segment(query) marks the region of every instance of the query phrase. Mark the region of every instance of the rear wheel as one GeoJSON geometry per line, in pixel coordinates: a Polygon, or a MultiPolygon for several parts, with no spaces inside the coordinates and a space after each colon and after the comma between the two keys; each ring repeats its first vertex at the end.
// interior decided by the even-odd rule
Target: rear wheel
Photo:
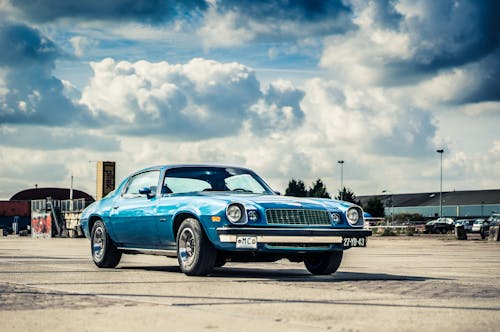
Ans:
{"type": "Polygon", "coordinates": [[[91,236],[91,252],[93,260],[96,265],[101,268],[112,268],[116,267],[119,263],[122,254],[115,246],[112,242],[107,232],[103,222],[99,220],[95,222],[95,223],[92,229],[91,236]]]}
{"type": "Polygon", "coordinates": [[[340,265],[342,260],[343,255],[343,251],[334,251],[325,253],[312,255],[308,256],[304,261],[305,266],[310,273],[317,275],[327,275],[336,272],[340,265]]]}
{"type": "Polygon", "coordinates": [[[196,219],[188,218],[182,222],[177,235],[177,255],[179,264],[181,271],[187,275],[198,276],[207,275],[214,267],[217,254],[216,250],[210,242],[196,219]]]}

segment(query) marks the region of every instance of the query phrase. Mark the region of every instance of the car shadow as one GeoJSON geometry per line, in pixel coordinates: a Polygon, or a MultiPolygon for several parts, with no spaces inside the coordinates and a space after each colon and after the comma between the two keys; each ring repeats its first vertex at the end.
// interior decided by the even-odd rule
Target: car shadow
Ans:
{"type": "Polygon", "coordinates": [[[214,269],[210,276],[221,278],[239,278],[250,279],[254,278],[278,281],[309,282],[332,282],[355,281],[424,281],[437,278],[433,278],[418,276],[397,275],[381,273],[367,273],[340,271],[330,275],[314,275],[305,270],[299,269],[286,269],[274,270],[249,268],[239,268],[230,267],[214,269]]]}
{"type": "MultiPolygon", "coordinates": [[[[276,281],[291,282],[333,282],[356,281],[416,281],[439,280],[448,280],[445,278],[435,278],[419,276],[398,275],[382,273],[368,273],[339,271],[331,275],[313,275],[304,269],[279,269],[257,268],[248,267],[242,268],[229,266],[231,267],[227,267],[215,268],[207,277],[235,279],[241,279],[247,281],[250,279],[264,279],[276,281]]],[[[127,270],[133,270],[154,271],[176,273],[181,273],[179,266],[123,266],[118,269],[127,270]]]]}

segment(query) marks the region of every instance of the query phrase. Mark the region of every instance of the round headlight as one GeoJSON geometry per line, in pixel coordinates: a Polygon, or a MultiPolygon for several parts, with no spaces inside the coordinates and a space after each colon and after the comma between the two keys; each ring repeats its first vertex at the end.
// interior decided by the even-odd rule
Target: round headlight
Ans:
{"type": "Polygon", "coordinates": [[[239,204],[232,204],[227,207],[226,213],[228,220],[232,223],[241,223],[243,218],[243,207],[239,204]]]}
{"type": "Polygon", "coordinates": [[[347,212],[347,219],[349,223],[349,224],[354,225],[357,223],[360,217],[359,211],[355,208],[350,208],[347,212]]]}

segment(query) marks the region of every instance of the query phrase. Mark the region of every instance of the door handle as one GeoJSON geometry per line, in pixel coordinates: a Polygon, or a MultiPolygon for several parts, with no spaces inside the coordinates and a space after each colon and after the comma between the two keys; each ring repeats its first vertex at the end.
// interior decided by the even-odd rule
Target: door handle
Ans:
{"type": "Polygon", "coordinates": [[[113,206],[112,209],[118,209],[120,207],[118,206],[113,206]]]}
{"type": "Polygon", "coordinates": [[[166,222],[166,218],[160,218],[159,221],[162,222],[166,222]]]}

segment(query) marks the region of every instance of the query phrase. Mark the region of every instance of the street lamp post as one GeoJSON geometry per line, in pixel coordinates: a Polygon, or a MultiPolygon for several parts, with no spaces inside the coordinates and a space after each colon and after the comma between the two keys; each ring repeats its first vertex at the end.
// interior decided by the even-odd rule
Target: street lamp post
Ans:
{"type": "Polygon", "coordinates": [[[70,180],[70,184],[69,203],[70,206],[69,207],[71,212],[73,212],[73,193],[74,177],[75,176],[71,175],[70,180]]]}
{"type": "Polygon", "coordinates": [[[393,219],[394,207],[393,196],[394,196],[392,192],[392,191],[387,190],[383,190],[382,193],[387,193],[387,192],[391,194],[391,208],[390,212],[391,216],[391,226],[393,223],[393,219]]]}
{"type": "Polygon", "coordinates": [[[340,200],[343,200],[343,190],[344,192],[343,185],[343,168],[344,160],[339,160],[338,162],[340,165],[341,172],[340,181],[340,200]]]}
{"type": "Polygon", "coordinates": [[[443,185],[442,187],[443,181],[443,157],[444,149],[438,149],[436,152],[440,154],[440,212],[439,217],[441,218],[443,214],[442,203],[442,199],[443,185]]]}

